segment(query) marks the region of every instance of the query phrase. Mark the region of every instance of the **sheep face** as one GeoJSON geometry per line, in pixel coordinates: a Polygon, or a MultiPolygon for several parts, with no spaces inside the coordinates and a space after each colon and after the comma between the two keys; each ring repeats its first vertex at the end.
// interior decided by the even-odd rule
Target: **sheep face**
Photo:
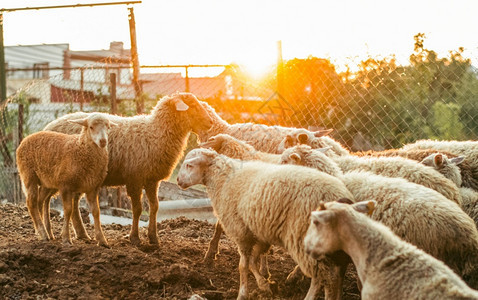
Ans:
{"type": "Polygon", "coordinates": [[[210,163],[213,158],[211,154],[213,151],[206,149],[194,149],[187,154],[181,167],[178,173],[177,182],[182,189],[186,189],[191,186],[198,184],[204,184],[205,174],[210,163]]]}
{"type": "Polygon", "coordinates": [[[323,210],[319,210],[311,213],[311,221],[308,230],[304,239],[304,244],[306,253],[315,259],[320,259],[323,255],[335,252],[341,250],[340,240],[337,237],[337,232],[336,228],[337,224],[337,219],[335,211],[323,210]]]}
{"type": "Polygon", "coordinates": [[[198,99],[193,94],[189,93],[181,93],[174,96],[173,101],[175,108],[178,113],[179,121],[185,124],[189,124],[192,131],[196,133],[209,130],[213,124],[211,118],[208,113],[200,103],[198,99]]]}
{"type": "Polygon", "coordinates": [[[98,114],[93,114],[88,117],[83,119],[73,120],[69,120],[70,123],[75,123],[83,126],[92,140],[98,147],[103,148],[107,147],[108,137],[108,131],[111,126],[117,126],[117,124],[113,122],[98,114]]]}
{"type": "Polygon", "coordinates": [[[376,201],[363,201],[350,205],[351,201],[347,199],[341,199],[340,202],[321,203],[319,209],[311,213],[311,221],[308,230],[304,239],[304,244],[306,253],[315,259],[319,259],[324,255],[333,253],[342,250],[344,251],[341,239],[346,237],[347,232],[341,228],[341,223],[347,222],[347,214],[353,214],[353,210],[357,211],[361,213],[371,214],[376,205],[376,201]]]}

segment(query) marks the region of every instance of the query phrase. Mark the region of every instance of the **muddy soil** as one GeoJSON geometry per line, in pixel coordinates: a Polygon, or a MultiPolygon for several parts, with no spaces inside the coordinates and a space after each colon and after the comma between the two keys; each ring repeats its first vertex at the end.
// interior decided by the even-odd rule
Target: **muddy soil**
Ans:
{"type": "MultiPolygon", "coordinates": [[[[215,226],[203,221],[192,220],[181,217],[158,223],[160,242],[159,248],[146,245],[136,247],[130,244],[127,237],[131,226],[111,225],[104,225],[103,229],[112,249],[107,249],[96,245],[95,241],[82,241],[73,239],[73,246],[65,246],[58,240],[47,242],[39,241],[35,235],[32,222],[25,207],[9,204],[0,204],[0,299],[188,299],[195,294],[207,299],[235,299],[238,293],[239,281],[238,265],[239,257],[235,244],[224,236],[220,243],[220,252],[213,264],[204,264],[202,260],[215,226]]],[[[277,292],[272,296],[259,292],[252,274],[249,278],[249,287],[251,299],[303,299],[306,294],[310,280],[305,278],[292,284],[286,284],[285,279],[296,263],[280,248],[274,248],[268,257],[271,279],[277,283],[277,292]]],[[[345,286],[345,300],[355,300],[360,298],[352,272],[349,270],[345,286]]],[[[55,216],[52,220],[55,235],[59,238],[62,221],[60,216],[55,216]]],[[[141,228],[141,239],[146,242],[147,228],[141,228]]],[[[93,225],[86,224],[89,235],[93,236],[93,225]]]]}

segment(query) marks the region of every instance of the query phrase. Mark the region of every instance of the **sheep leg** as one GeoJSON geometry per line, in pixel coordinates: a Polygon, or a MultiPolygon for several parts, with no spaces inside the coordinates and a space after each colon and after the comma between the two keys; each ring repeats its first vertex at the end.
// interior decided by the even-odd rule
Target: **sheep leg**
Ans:
{"type": "Polygon", "coordinates": [[[64,222],[61,234],[62,240],[64,244],[72,244],[72,242],[70,236],[70,221],[72,213],[72,209],[73,195],[71,192],[65,191],[61,191],[61,196],[63,205],[64,213],[64,222]]]}
{"type": "Polygon", "coordinates": [[[244,250],[240,248],[239,250],[240,258],[239,264],[240,282],[239,293],[237,299],[240,300],[248,299],[248,275],[250,255],[249,252],[251,251],[244,251],[244,250]]]}
{"type": "Polygon", "coordinates": [[[304,299],[305,300],[313,300],[317,299],[320,292],[321,285],[321,281],[317,278],[316,277],[312,277],[310,286],[308,291],[304,299]]]}
{"type": "Polygon", "coordinates": [[[219,253],[218,248],[220,238],[223,232],[223,230],[222,226],[218,220],[215,225],[215,230],[212,238],[209,243],[208,249],[205,255],[203,262],[206,263],[210,264],[215,259],[215,255],[219,253]]]}
{"type": "Polygon", "coordinates": [[[100,217],[100,210],[99,206],[98,195],[99,189],[96,189],[87,193],[86,194],[86,198],[88,202],[89,207],[94,219],[95,238],[101,247],[102,246],[103,246],[107,248],[110,248],[106,239],[104,236],[101,226],[100,217]]]}
{"type": "Polygon", "coordinates": [[[54,189],[49,189],[44,187],[40,187],[39,192],[39,198],[38,198],[42,208],[40,210],[43,214],[43,221],[50,239],[53,240],[55,239],[52,229],[51,225],[50,214],[50,201],[51,197],[55,194],[56,190],[54,189]]]}
{"type": "Polygon", "coordinates": [[[77,193],[76,192],[73,196],[73,203],[72,218],[73,228],[74,228],[77,239],[86,240],[91,240],[91,239],[86,230],[80,214],[79,205],[81,194],[77,193]]]}
{"type": "Polygon", "coordinates": [[[299,266],[297,265],[291,273],[287,276],[286,283],[291,284],[297,282],[304,276],[299,266]]]}
{"type": "Polygon", "coordinates": [[[159,182],[151,182],[144,186],[149,203],[149,217],[148,232],[148,236],[150,244],[155,245],[159,245],[159,242],[157,234],[157,214],[159,205],[159,201],[157,195],[158,190],[159,182]]]}
{"type": "Polygon", "coordinates": [[[35,230],[39,235],[41,240],[48,241],[49,237],[44,224],[41,217],[39,207],[38,200],[38,187],[36,183],[33,183],[26,187],[27,191],[26,203],[29,213],[32,218],[35,230]]]}
{"type": "Polygon", "coordinates": [[[328,264],[330,269],[329,274],[327,278],[327,282],[324,288],[325,290],[325,299],[334,299],[341,300],[343,295],[342,291],[343,287],[343,282],[345,275],[347,267],[351,260],[349,256],[344,252],[340,251],[334,254],[333,254],[331,263],[328,264]]]}
{"type": "Polygon", "coordinates": [[[268,265],[267,254],[269,253],[265,252],[261,257],[260,262],[260,266],[259,270],[263,277],[270,278],[271,275],[269,271],[268,265]]]}
{"type": "Polygon", "coordinates": [[[141,187],[133,186],[127,186],[127,193],[131,199],[132,203],[133,218],[131,231],[130,234],[130,242],[134,245],[140,245],[141,243],[139,236],[139,221],[142,211],[142,207],[141,198],[142,196],[141,187]]]}
{"type": "Polygon", "coordinates": [[[270,284],[268,280],[266,280],[259,270],[259,260],[266,255],[261,255],[267,252],[270,247],[270,244],[257,243],[252,250],[249,266],[250,271],[252,272],[256,280],[259,289],[272,295],[272,292],[270,284]]]}

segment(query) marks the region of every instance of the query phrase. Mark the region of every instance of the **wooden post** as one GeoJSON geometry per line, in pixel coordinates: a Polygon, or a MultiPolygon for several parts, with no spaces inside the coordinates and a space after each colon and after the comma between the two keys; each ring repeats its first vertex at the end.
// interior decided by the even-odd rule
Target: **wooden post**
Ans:
{"type": "Polygon", "coordinates": [[[277,43],[278,49],[277,68],[277,90],[278,98],[284,97],[283,92],[283,68],[282,49],[282,45],[281,41],[278,41],[277,43]]]}
{"type": "MultiPolygon", "coordinates": [[[[23,203],[23,195],[21,186],[21,182],[19,176],[16,166],[12,166],[12,171],[13,169],[12,176],[14,188],[14,203],[18,204],[23,203]]],[[[15,144],[15,149],[17,149],[23,139],[23,135],[24,113],[24,106],[23,104],[19,104],[18,109],[18,119],[17,136],[14,140],[15,144]]]]}
{"type": "Polygon", "coordinates": [[[80,70],[80,111],[83,111],[84,97],[84,70],[82,67],[80,70]]]}
{"type": "Polygon", "coordinates": [[[117,107],[116,88],[116,81],[117,83],[116,77],[116,73],[110,73],[110,88],[111,106],[111,114],[117,115],[118,114],[117,107]]]}
{"type": "Polygon", "coordinates": [[[141,86],[139,82],[139,62],[137,50],[136,33],[135,24],[135,20],[133,7],[129,7],[129,17],[128,15],[130,32],[131,50],[131,56],[133,71],[133,84],[135,92],[136,110],[138,114],[142,114],[144,111],[144,101],[142,95],[142,90],[141,86]]]}
{"type": "Polygon", "coordinates": [[[185,69],[185,92],[190,92],[190,86],[189,79],[188,70],[188,66],[186,66],[185,69]]]}
{"type": "Polygon", "coordinates": [[[5,58],[4,49],[3,28],[3,13],[0,12],[0,104],[4,104],[6,100],[6,94],[7,96],[6,89],[6,79],[5,58]]]}

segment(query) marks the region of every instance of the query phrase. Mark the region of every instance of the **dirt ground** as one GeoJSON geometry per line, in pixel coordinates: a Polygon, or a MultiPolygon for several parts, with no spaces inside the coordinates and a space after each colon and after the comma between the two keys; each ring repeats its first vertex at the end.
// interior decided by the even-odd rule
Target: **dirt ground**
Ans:
{"type": "MultiPolygon", "coordinates": [[[[188,299],[195,294],[207,299],[235,299],[238,293],[239,279],[238,267],[239,255],[233,242],[223,237],[220,244],[220,254],[212,265],[203,264],[202,259],[214,229],[213,225],[203,221],[192,220],[182,217],[158,223],[160,242],[160,249],[145,245],[138,247],[131,245],[127,238],[131,226],[111,225],[103,225],[104,233],[110,244],[111,250],[96,245],[94,241],[81,241],[74,239],[72,246],[65,246],[58,240],[47,242],[39,241],[35,235],[32,222],[25,207],[8,204],[0,204],[0,299],[188,299]]],[[[306,279],[287,285],[284,280],[296,264],[280,248],[273,248],[272,254],[268,257],[271,279],[277,282],[278,291],[272,296],[259,293],[253,275],[249,276],[249,287],[251,299],[304,299],[310,280],[306,279]]],[[[345,299],[350,300],[360,299],[353,276],[349,270],[345,286],[345,299]]],[[[62,221],[61,217],[57,216],[52,219],[55,235],[59,237],[62,221]]],[[[146,228],[141,228],[141,240],[146,241],[146,228]]],[[[93,237],[93,225],[87,224],[88,233],[93,237]]]]}

